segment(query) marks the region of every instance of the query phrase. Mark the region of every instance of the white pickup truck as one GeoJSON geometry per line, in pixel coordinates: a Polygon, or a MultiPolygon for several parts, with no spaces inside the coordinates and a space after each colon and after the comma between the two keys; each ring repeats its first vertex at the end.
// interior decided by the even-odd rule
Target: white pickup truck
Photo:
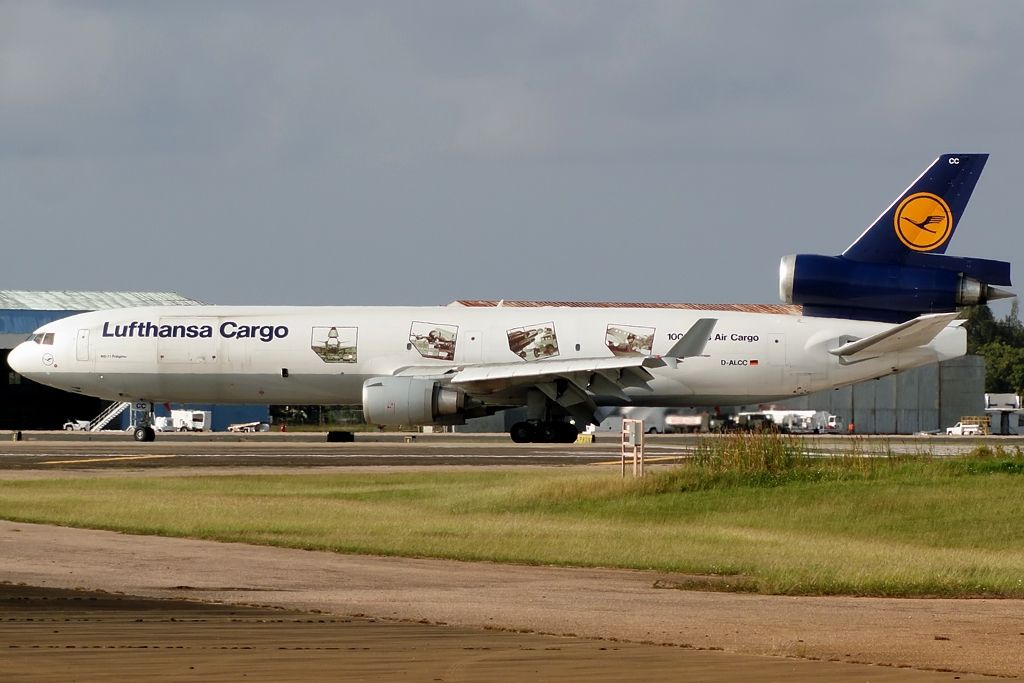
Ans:
{"type": "Polygon", "coordinates": [[[981,435],[981,427],[977,424],[965,424],[958,422],[957,424],[946,429],[946,435],[971,436],[981,435]]]}

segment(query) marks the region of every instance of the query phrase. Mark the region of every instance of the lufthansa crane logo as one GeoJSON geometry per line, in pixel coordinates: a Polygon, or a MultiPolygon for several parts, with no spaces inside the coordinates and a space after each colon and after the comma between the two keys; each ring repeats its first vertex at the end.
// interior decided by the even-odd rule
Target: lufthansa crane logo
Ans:
{"type": "Polygon", "coordinates": [[[915,251],[927,252],[942,246],[948,239],[952,232],[953,218],[950,208],[942,198],[932,193],[918,192],[905,198],[898,206],[894,215],[894,225],[897,236],[905,246],[915,251]]]}

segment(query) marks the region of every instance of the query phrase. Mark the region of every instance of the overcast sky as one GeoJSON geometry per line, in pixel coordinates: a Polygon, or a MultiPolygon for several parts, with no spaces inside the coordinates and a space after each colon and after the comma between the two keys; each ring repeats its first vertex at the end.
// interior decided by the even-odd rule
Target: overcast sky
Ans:
{"type": "Polygon", "coordinates": [[[1024,170],[1024,7],[1022,2],[336,2],[2,2],[0,6],[0,217],[4,239],[0,289],[175,291],[211,303],[334,304],[443,304],[458,298],[770,303],[777,301],[778,258],[790,252],[838,254],[941,152],[993,154],[947,254],[1016,260],[1024,251],[1021,200],[1024,170]]]}

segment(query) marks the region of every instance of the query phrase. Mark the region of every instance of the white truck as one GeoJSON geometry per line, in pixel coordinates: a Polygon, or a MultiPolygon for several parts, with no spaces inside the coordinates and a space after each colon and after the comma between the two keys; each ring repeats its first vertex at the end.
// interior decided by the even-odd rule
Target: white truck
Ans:
{"type": "Polygon", "coordinates": [[[946,428],[946,435],[967,436],[975,436],[981,434],[981,428],[980,424],[974,424],[959,422],[954,426],[946,428]]]}
{"type": "Polygon", "coordinates": [[[784,433],[805,434],[836,433],[838,429],[838,417],[825,411],[815,410],[800,410],[773,409],[760,411],[756,413],[739,413],[741,424],[761,425],[765,422],[770,423],[777,430],[784,433]],[[746,420],[742,419],[746,415],[746,420]]]}
{"type": "Polygon", "coordinates": [[[158,423],[158,427],[163,431],[178,431],[182,432],[191,431],[212,431],[212,411],[185,410],[170,410],[170,417],[158,423]]]}
{"type": "Polygon", "coordinates": [[[705,433],[709,431],[709,421],[710,417],[708,413],[702,413],[691,415],[669,415],[665,417],[665,433],[705,433]]]}

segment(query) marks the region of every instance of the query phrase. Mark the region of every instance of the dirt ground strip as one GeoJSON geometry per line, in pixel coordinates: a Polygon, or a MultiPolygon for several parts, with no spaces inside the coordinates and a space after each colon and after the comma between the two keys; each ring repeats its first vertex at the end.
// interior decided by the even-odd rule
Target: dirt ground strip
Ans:
{"type": "Polygon", "coordinates": [[[268,608],[205,604],[178,600],[155,600],[92,592],[0,585],[0,663],[5,681],[51,681],[148,680],[152,681],[213,680],[278,681],[284,680],[473,681],[573,680],[618,681],[625,679],[726,682],[743,680],[832,681],[941,681],[977,679],[981,677],[870,666],[739,655],[642,644],[559,637],[305,613],[268,608]]]}
{"type": "MultiPolygon", "coordinates": [[[[148,598],[172,598],[321,612],[337,626],[340,617],[363,615],[379,620],[442,624],[413,633],[390,653],[385,645],[392,637],[353,620],[352,636],[381,656],[364,660],[369,676],[399,676],[420,661],[416,654],[433,639],[458,644],[416,670],[416,677],[451,680],[594,677],[622,663],[613,678],[662,676],[679,679],[681,671],[706,671],[693,680],[773,680],[805,677],[824,680],[969,680],[965,673],[1016,676],[1024,672],[1024,600],[899,600],[856,598],[811,598],[705,593],[656,588],[679,581],[681,577],[653,572],[532,567],[349,555],[0,522],[0,581],[51,588],[100,590],[148,598]],[[621,647],[623,640],[648,650],[635,661],[653,658],[648,676],[624,654],[605,667],[601,647],[621,647]],[[731,653],[772,656],[741,670],[717,679],[709,673],[744,665],[731,653]],[[510,634],[478,629],[501,629],[563,636],[554,640],[502,640],[510,634]],[[495,650],[463,650],[485,636],[505,642],[495,650]],[[523,652],[557,652],[539,648],[563,647],[564,655],[524,656],[523,652]],[[505,670],[509,663],[529,660],[535,668],[505,670]],[[837,662],[886,665],[868,669],[837,662]],[[392,670],[381,662],[404,662],[392,670]],[[826,661],[782,660],[785,656],[826,661]],[[664,657],[682,657],[666,664],[664,657]]],[[[70,660],[61,633],[39,634],[39,652],[59,652],[54,667],[70,660]]],[[[25,651],[1,647],[3,661],[29,667],[25,651]]],[[[233,677],[238,671],[221,661],[206,677],[233,677]]],[[[239,645],[258,636],[225,628],[220,631],[239,645]]],[[[175,642],[197,633],[174,622],[169,631],[175,642]]],[[[302,634],[284,629],[285,636],[266,636],[265,647],[280,637],[299,644],[302,634]]],[[[137,628],[114,630],[107,644],[120,642],[137,628]]],[[[113,654],[100,647],[97,661],[113,654]]],[[[31,634],[24,624],[12,632],[31,634]]],[[[262,660],[274,659],[263,646],[262,660]]],[[[6,645],[11,631],[3,621],[6,645]]],[[[36,667],[47,658],[35,657],[36,667]]]]}

